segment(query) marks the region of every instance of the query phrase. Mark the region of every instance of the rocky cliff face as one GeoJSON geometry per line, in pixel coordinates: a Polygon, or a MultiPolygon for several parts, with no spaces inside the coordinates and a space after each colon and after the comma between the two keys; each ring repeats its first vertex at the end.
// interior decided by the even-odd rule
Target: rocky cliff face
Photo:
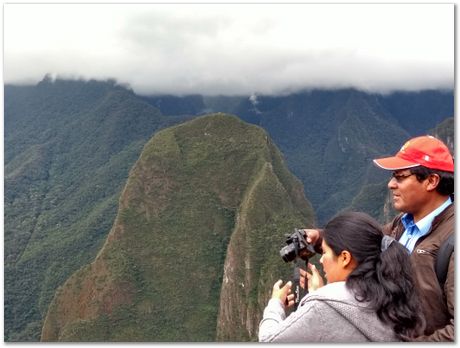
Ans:
{"type": "Polygon", "coordinates": [[[184,124],[160,131],[147,144],[132,170],[120,199],[118,214],[105,244],[94,261],[74,274],[57,292],[48,311],[42,331],[42,341],[201,341],[247,341],[256,339],[258,323],[274,281],[281,277],[288,278],[291,273],[291,265],[285,265],[277,252],[284,242],[284,235],[292,231],[293,227],[314,225],[314,219],[311,207],[304,197],[302,185],[286,168],[279,152],[263,130],[227,115],[215,114],[198,118],[184,124]]]}

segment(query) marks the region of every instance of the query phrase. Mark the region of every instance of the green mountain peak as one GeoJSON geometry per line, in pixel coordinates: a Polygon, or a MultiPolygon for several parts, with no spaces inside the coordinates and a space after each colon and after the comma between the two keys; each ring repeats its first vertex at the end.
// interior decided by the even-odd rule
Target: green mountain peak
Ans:
{"type": "Polygon", "coordinates": [[[280,153],[265,131],[256,126],[247,124],[236,117],[219,113],[200,117],[179,125],[159,131],[146,145],[131,171],[121,196],[116,219],[104,245],[94,261],[74,274],[57,292],[46,317],[42,333],[42,341],[202,341],[241,341],[256,340],[257,326],[271,286],[280,275],[291,276],[291,266],[284,263],[277,252],[284,242],[284,235],[295,227],[315,224],[311,205],[304,198],[302,185],[287,169],[280,153]]]}

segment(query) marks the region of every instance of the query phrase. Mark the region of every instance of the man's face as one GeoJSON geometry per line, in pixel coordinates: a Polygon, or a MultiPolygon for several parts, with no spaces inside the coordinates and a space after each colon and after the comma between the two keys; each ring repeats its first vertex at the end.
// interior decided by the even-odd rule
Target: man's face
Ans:
{"type": "Polygon", "coordinates": [[[413,214],[415,216],[420,212],[427,202],[428,198],[426,188],[426,180],[419,182],[416,176],[407,169],[403,170],[394,171],[388,184],[388,188],[391,190],[393,197],[393,204],[395,209],[401,212],[413,214]]]}

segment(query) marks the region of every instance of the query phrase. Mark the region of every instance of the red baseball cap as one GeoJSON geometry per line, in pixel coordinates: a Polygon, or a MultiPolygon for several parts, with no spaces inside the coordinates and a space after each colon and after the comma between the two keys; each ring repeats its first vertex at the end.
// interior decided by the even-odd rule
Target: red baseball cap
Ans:
{"type": "Polygon", "coordinates": [[[395,156],[377,159],[373,160],[376,165],[387,170],[400,170],[420,166],[424,166],[431,169],[439,170],[454,173],[454,162],[449,150],[445,144],[437,138],[428,135],[414,138],[407,141],[395,156]]]}

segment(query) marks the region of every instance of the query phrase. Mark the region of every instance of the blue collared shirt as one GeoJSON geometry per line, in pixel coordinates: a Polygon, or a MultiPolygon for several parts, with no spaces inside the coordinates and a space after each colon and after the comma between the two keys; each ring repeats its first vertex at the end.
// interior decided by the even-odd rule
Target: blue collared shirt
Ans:
{"type": "Polygon", "coordinates": [[[412,252],[418,239],[427,234],[430,230],[434,218],[447,208],[452,202],[450,196],[443,204],[422,219],[415,224],[412,215],[407,213],[402,216],[401,220],[405,228],[405,230],[401,237],[398,241],[408,249],[410,253],[412,252]]]}

